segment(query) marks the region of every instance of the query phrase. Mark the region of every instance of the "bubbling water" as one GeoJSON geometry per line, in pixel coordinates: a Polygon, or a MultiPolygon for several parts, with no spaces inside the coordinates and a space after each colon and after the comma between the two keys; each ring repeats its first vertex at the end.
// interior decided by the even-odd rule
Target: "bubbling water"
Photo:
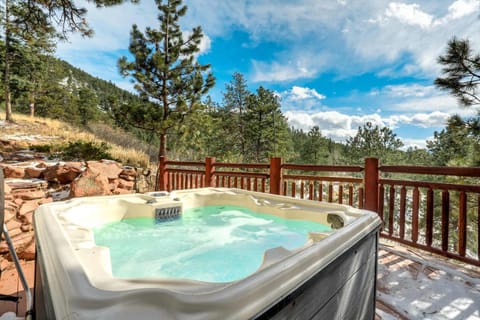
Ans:
{"type": "Polygon", "coordinates": [[[272,215],[255,213],[245,208],[234,206],[204,206],[183,211],[180,219],[158,223],[152,218],[133,218],[107,224],[94,229],[95,242],[99,246],[104,246],[110,249],[113,276],[120,278],[173,278],[188,279],[211,282],[228,282],[241,279],[251,274],[261,266],[264,251],[281,246],[290,250],[300,247],[307,241],[308,232],[330,231],[329,227],[319,223],[299,220],[289,220],[272,215]]]}

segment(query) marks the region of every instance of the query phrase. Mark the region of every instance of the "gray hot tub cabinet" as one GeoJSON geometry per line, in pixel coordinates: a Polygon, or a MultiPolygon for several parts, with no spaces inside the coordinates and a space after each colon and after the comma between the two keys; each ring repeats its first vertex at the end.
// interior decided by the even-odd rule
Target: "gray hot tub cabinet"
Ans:
{"type": "Polygon", "coordinates": [[[346,320],[370,320],[375,318],[375,301],[377,266],[378,238],[378,229],[369,234],[314,276],[291,293],[281,299],[267,310],[259,315],[254,319],[295,319],[304,320],[308,319],[329,320],[337,319],[346,320]]]}

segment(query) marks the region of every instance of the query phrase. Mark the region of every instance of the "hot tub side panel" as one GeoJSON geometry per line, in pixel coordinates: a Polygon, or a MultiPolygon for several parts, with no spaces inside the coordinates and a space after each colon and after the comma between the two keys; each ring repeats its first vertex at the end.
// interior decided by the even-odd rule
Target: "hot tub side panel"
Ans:
{"type": "Polygon", "coordinates": [[[378,229],[365,237],[293,292],[282,298],[262,314],[258,315],[255,319],[319,319],[369,320],[374,319],[375,311],[375,302],[378,238],[378,229]]]}

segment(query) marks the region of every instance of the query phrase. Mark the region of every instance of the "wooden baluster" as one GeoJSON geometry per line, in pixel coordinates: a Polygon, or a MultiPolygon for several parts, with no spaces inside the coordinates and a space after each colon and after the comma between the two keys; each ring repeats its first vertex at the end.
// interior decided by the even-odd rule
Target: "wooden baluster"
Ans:
{"type": "Polygon", "coordinates": [[[167,173],[167,191],[170,192],[172,191],[172,175],[171,173],[167,173]]]}
{"type": "Polygon", "coordinates": [[[253,188],[254,186],[253,190],[255,191],[258,191],[258,180],[255,176],[254,180],[254,184],[253,188]]]}
{"type": "Polygon", "coordinates": [[[467,214],[466,216],[467,208],[467,199],[466,194],[463,190],[459,195],[459,213],[458,228],[459,232],[458,243],[458,252],[460,256],[464,257],[466,253],[466,247],[467,241],[466,237],[467,225],[467,214]]]}
{"type": "Polygon", "coordinates": [[[418,239],[418,222],[419,204],[420,194],[418,188],[419,187],[414,187],[413,193],[412,216],[412,241],[413,243],[417,243],[418,239]]]}
{"type": "Polygon", "coordinates": [[[480,195],[478,195],[477,198],[477,240],[477,257],[480,261],[480,195]]]}
{"type": "Polygon", "coordinates": [[[296,195],[296,186],[295,182],[292,182],[291,185],[291,195],[294,199],[296,195]]]}
{"type": "Polygon", "coordinates": [[[388,224],[389,228],[388,232],[391,237],[393,233],[394,218],[394,214],[395,194],[395,189],[394,185],[390,185],[389,196],[389,209],[388,224]]]}
{"type": "Polygon", "coordinates": [[[364,207],[364,189],[363,187],[359,187],[358,192],[358,208],[363,209],[364,207]]]}
{"type": "Polygon", "coordinates": [[[197,174],[196,176],[195,174],[195,188],[199,188],[201,183],[200,181],[201,177],[201,176],[197,174]]]}
{"type": "Polygon", "coordinates": [[[318,198],[319,201],[323,201],[323,181],[319,181],[319,185],[318,198]]]}
{"type": "Polygon", "coordinates": [[[426,208],[426,238],[425,238],[427,247],[432,245],[433,235],[433,213],[434,195],[433,191],[430,187],[427,191],[426,208]]]}
{"type": "Polygon", "coordinates": [[[238,177],[235,176],[234,180],[234,184],[235,188],[238,188],[238,177]]]}
{"type": "Polygon", "coordinates": [[[194,188],[194,175],[192,174],[190,174],[190,189],[194,188]]]}
{"type": "Polygon", "coordinates": [[[329,203],[333,202],[333,187],[332,183],[329,183],[328,192],[328,201],[329,203]]]}
{"type": "Polygon", "coordinates": [[[314,185],[312,181],[309,185],[309,200],[314,200],[314,185]]]}
{"type": "Polygon", "coordinates": [[[181,175],[182,174],[178,173],[176,175],[176,190],[181,190],[182,186],[181,185],[182,178],[181,180],[181,175]]]}
{"type": "Polygon", "coordinates": [[[385,188],[383,184],[380,184],[379,189],[379,193],[378,200],[379,198],[378,211],[379,216],[384,223],[383,228],[384,229],[385,229],[384,210],[384,202],[385,192],[385,188]]]}
{"type": "Polygon", "coordinates": [[[238,178],[240,179],[240,189],[244,190],[245,189],[244,184],[244,180],[243,176],[238,178]]]}
{"type": "Polygon", "coordinates": [[[405,221],[406,201],[406,187],[404,186],[402,186],[400,194],[400,235],[400,239],[404,239],[405,237],[405,221]]]}
{"type": "Polygon", "coordinates": [[[448,248],[449,228],[449,222],[450,202],[449,195],[450,195],[448,190],[444,190],[442,193],[442,202],[441,223],[442,249],[444,252],[448,252],[448,248]]]}
{"type": "Polygon", "coordinates": [[[341,184],[339,185],[338,198],[338,203],[341,204],[343,203],[343,185],[341,184]]]}
{"type": "Polygon", "coordinates": [[[354,189],[352,184],[350,184],[349,187],[349,192],[348,190],[349,196],[349,203],[348,201],[349,206],[353,206],[353,198],[354,194],[353,193],[354,189]]]}
{"type": "Polygon", "coordinates": [[[303,199],[304,199],[304,189],[305,185],[303,181],[301,182],[300,191],[300,198],[303,199]]]}
{"type": "Polygon", "coordinates": [[[287,181],[284,181],[283,190],[283,195],[286,196],[288,195],[287,184],[288,186],[287,181]]]}
{"type": "Polygon", "coordinates": [[[262,183],[261,186],[261,192],[265,193],[266,191],[266,179],[264,178],[262,178],[261,183],[262,183]]]}
{"type": "Polygon", "coordinates": [[[252,178],[248,177],[246,179],[246,184],[247,184],[246,188],[249,192],[251,189],[251,179],[252,178]]]}

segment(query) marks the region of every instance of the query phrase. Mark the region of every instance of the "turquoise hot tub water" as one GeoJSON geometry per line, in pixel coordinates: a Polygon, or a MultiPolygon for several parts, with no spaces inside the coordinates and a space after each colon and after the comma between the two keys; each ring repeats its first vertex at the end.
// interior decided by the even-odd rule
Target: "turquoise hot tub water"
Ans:
{"type": "Polygon", "coordinates": [[[273,215],[253,212],[246,208],[235,206],[205,206],[185,210],[177,220],[157,222],[151,218],[130,218],[103,225],[94,229],[95,242],[99,246],[109,247],[110,252],[113,276],[119,278],[168,278],[187,279],[211,282],[227,282],[239,280],[255,272],[262,264],[264,251],[277,247],[293,250],[302,246],[308,239],[308,232],[323,232],[332,230],[328,226],[310,221],[284,219],[273,215]]]}

